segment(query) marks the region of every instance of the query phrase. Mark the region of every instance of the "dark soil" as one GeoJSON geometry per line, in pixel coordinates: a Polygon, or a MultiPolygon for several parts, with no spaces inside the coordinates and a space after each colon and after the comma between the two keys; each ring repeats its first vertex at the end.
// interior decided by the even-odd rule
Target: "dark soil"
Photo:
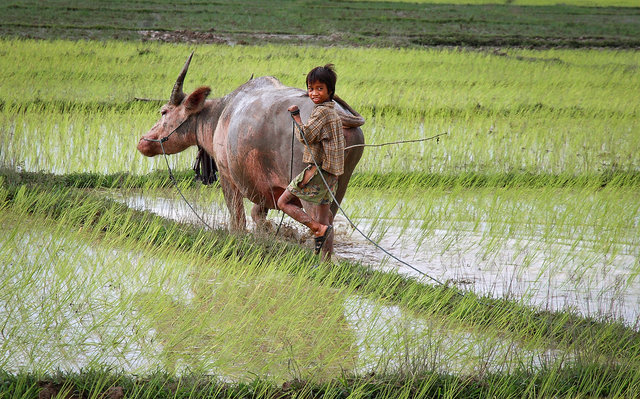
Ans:
{"type": "MultiPolygon", "coordinates": [[[[38,386],[40,389],[38,393],[38,399],[51,399],[55,398],[60,399],[82,399],[89,398],[89,395],[79,393],[75,390],[63,384],[44,380],[38,382],[38,386]]],[[[114,387],[110,387],[96,397],[102,399],[120,399],[124,398],[124,389],[118,385],[114,387]]]]}

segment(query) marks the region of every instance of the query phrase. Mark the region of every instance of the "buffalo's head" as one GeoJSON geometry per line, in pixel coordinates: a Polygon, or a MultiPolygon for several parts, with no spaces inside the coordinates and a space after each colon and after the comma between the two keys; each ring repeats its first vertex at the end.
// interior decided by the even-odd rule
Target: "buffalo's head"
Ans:
{"type": "Polygon", "coordinates": [[[161,118],[139,141],[137,148],[143,155],[151,157],[163,153],[162,148],[166,154],[175,154],[197,143],[196,131],[197,125],[197,115],[204,109],[205,101],[211,90],[209,87],[200,87],[187,96],[183,91],[183,84],[193,53],[188,58],[174,85],[169,102],[161,108],[161,118]],[[160,140],[164,140],[161,145],[160,140]]]}

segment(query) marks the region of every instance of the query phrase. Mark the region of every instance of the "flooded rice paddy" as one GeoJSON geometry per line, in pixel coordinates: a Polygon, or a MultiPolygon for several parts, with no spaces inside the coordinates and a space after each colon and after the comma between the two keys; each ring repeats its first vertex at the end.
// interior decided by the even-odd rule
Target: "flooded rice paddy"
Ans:
{"type": "MultiPolygon", "coordinates": [[[[376,198],[372,206],[371,195],[347,197],[344,203],[345,210],[358,229],[396,257],[414,267],[408,267],[379,250],[354,228],[341,213],[336,218],[335,259],[346,259],[384,270],[393,270],[420,279],[429,284],[434,284],[433,280],[489,296],[519,300],[545,310],[568,310],[585,316],[621,320],[632,326],[638,326],[640,311],[640,244],[637,232],[640,225],[639,206],[632,196],[619,198],[619,204],[631,215],[621,223],[596,219],[604,217],[592,209],[601,207],[611,198],[590,198],[578,192],[575,197],[553,202],[560,205],[550,205],[551,213],[533,221],[494,219],[490,215],[478,216],[479,221],[457,217],[442,208],[443,217],[435,217],[433,212],[425,212],[433,218],[419,217],[417,210],[409,210],[418,217],[410,219],[396,215],[403,204],[394,198],[376,198]],[[571,220],[562,224],[563,201],[574,203],[577,197],[581,197],[583,214],[566,216],[571,220]],[[370,214],[382,213],[382,217],[366,217],[367,210],[370,214]]],[[[145,194],[133,191],[111,194],[114,198],[137,210],[147,210],[164,217],[183,222],[201,223],[184,201],[174,191],[168,190],[161,194],[145,194]]],[[[194,199],[194,209],[211,226],[225,226],[228,214],[221,197],[210,197],[205,201],[194,199]]],[[[286,216],[279,236],[312,247],[311,238],[302,227],[286,216]]],[[[538,198],[539,193],[521,195],[516,198],[503,198],[496,202],[516,203],[519,209],[539,212],[540,203],[548,203],[548,199],[538,198]]],[[[470,190],[459,202],[466,202],[465,208],[476,207],[487,192],[470,190]]],[[[454,194],[442,192],[429,192],[430,203],[448,203],[454,194]]],[[[268,234],[274,234],[282,214],[271,210],[269,215],[273,228],[268,234]]],[[[565,207],[564,212],[571,213],[576,211],[565,207]]],[[[416,199],[418,206],[429,206],[416,199]]],[[[253,228],[248,215],[248,229],[253,228]]],[[[245,209],[251,209],[248,201],[245,209]]],[[[590,196],[606,195],[595,193],[590,196]]]]}
{"type": "MultiPolygon", "coordinates": [[[[114,43],[20,41],[3,43],[6,51],[30,62],[9,63],[0,119],[0,165],[9,171],[0,177],[0,364],[2,372],[43,374],[106,369],[141,377],[154,373],[208,375],[222,381],[282,383],[314,380],[353,386],[356,397],[371,379],[401,376],[409,396],[414,379],[436,394],[453,397],[470,385],[482,386],[486,396],[599,397],[632,396],[638,386],[638,332],[640,328],[640,233],[638,103],[633,84],[638,65],[637,52],[613,50],[466,51],[439,49],[402,54],[385,50],[339,49],[326,55],[340,65],[341,93],[366,119],[367,143],[378,144],[448,133],[437,140],[365,151],[344,202],[345,212],[365,235],[414,268],[410,268],[377,249],[339,214],[336,219],[335,259],[351,261],[317,267],[310,253],[292,249],[292,242],[312,250],[312,240],[305,230],[286,217],[276,240],[288,241],[283,247],[261,238],[273,237],[282,214],[270,210],[271,229],[256,232],[249,219],[249,233],[260,238],[201,232],[166,220],[202,224],[173,189],[158,188],[167,183],[165,158],[145,158],[134,149],[141,135],[158,120],[159,104],[131,101],[134,97],[165,98],[185,55],[194,49],[172,44],[166,46],[114,43]],[[426,287],[440,283],[460,289],[461,297],[452,290],[426,287]],[[125,187],[115,191],[81,187],[125,187]],[[122,204],[160,217],[130,211],[122,204]]],[[[216,97],[231,92],[252,73],[278,76],[287,85],[298,86],[315,51],[277,47],[237,47],[199,46],[186,89],[210,84],[216,97]],[[224,60],[213,75],[205,60],[224,60]],[[238,74],[238,61],[253,71],[238,74]]],[[[229,218],[219,188],[195,185],[188,179],[180,183],[198,213],[214,228],[225,228],[229,218]]],[[[195,155],[195,148],[169,157],[168,164],[183,177],[195,155]]]]}
{"type": "Polygon", "coordinates": [[[270,270],[237,272],[239,265],[217,268],[217,261],[187,260],[173,254],[134,250],[92,241],[79,232],[67,231],[44,224],[34,229],[37,219],[22,223],[4,210],[0,215],[5,228],[0,231],[2,281],[4,286],[0,308],[3,317],[0,365],[3,370],[56,369],[77,371],[99,365],[140,373],[151,372],[159,367],[177,373],[202,370],[228,381],[248,378],[259,373],[281,380],[304,376],[337,376],[344,370],[387,372],[407,370],[437,370],[443,372],[484,373],[490,371],[509,371],[522,364],[540,366],[556,360],[561,354],[552,348],[527,347],[517,337],[456,324],[450,321],[426,317],[375,299],[362,297],[351,292],[322,286],[303,276],[292,276],[270,270]]]}

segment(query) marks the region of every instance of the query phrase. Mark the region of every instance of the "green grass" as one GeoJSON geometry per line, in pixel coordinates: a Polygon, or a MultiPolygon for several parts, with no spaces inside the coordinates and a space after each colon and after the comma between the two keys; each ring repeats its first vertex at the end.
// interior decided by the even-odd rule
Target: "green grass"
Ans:
{"type": "Polygon", "coordinates": [[[95,1],[78,3],[65,0],[48,1],[45,5],[35,1],[14,2],[5,0],[0,3],[0,11],[4,17],[0,25],[0,35],[7,37],[141,40],[194,41],[216,43],[224,42],[245,44],[302,42],[326,45],[414,47],[427,45],[468,46],[603,47],[637,47],[640,39],[639,9],[637,3],[630,0],[577,1],[559,2],[538,0],[506,2],[472,1],[455,1],[453,5],[442,2],[400,2],[330,1],[324,2],[255,0],[238,2],[175,2],[159,0],[141,2],[111,1],[108,5],[95,1]]]}
{"type": "Polygon", "coordinates": [[[572,398],[578,396],[631,397],[638,388],[637,383],[627,383],[635,377],[634,371],[619,366],[609,367],[591,367],[551,370],[534,374],[520,373],[507,378],[495,374],[481,380],[445,376],[435,373],[425,373],[407,380],[406,376],[399,375],[395,376],[345,377],[322,383],[294,380],[279,386],[267,380],[257,378],[249,382],[234,384],[221,382],[209,376],[196,375],[180,377],[157,373],[141,379],[107,370],[93,370],[80,373],[63,373],[41,377],[25,373],[17,375],[3,375],[0,379],[8,397],[33,397],[43,388],[48,393],[68,392],[85,397],[96,397],[104,393],[122,393],[129,398],[270,398],[293,397],[354,398],[381,398],[416,397],[447,398],[520,397],[544,395],[572,398]],[[589,381],[588,388],[579,390],[579,382],[589,381]],[[549,387],[549,381],[553,381],[556,387],[549,387]]]}
{"type": "Polygon", "coordinates": [[[568,0],[564,1],[554,0],[505,0],[501,1],[497,0],[367,0],[367,2],[373,2],[378,1],[386,3],[410,3],[433,4],[464,5],[482,5],[503,4],[515,6],[542,6],[565,5],[584,7],[638,7],[637,3],[632,0],[568,0]]]}

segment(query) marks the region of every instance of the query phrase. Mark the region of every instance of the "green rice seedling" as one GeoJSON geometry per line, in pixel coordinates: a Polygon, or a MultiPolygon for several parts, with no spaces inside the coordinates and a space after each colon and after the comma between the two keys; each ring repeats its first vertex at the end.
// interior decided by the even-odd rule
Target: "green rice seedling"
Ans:
{"type": "MultiPolygon", "coordinates": [[[[193,367],[242,378],[224,352],[236,348],[250,355],[241,359],[244,368],[260,367],[287,378],[305,374],[304,348],[315,348],[293,334],[301,328],[291,314],[297,303],[311,315],[320,310],[314,301],[309,309],[309,292],[335,295],[336,305],[321,318],[319,329],[327,333],[316,336],[317,349],[311,351],[314,372],[318,373],[318,362],[339,330],[328,328],[332,320],[345,320],[363,312],[373,312],[354,331],[365,331],[366,346],[385,355],[378,358],[380,370],[400,370],[404,373],[428,371],[456,358],[457,371],[485,377],[491,374],[493,364],[511,363],[514,373],[522,372],[521,364],[549,365],[557,376],[569,359],[580,359],[579,364],[624,359],[632,364],[638,349],[626,331],[615,324],[582,323],[566,312],[558,319],[548,319],[504,302],[485,306],[472,296],[458,297],[453,291],[429,289],[405,278],[337,265],[313,270],[299,268],[305,261],[301,252],[281,252],[276,256],[268,256],[252,243],[250,248],[234,237],[216,241],[155,217],[142,217],[136,212],[84,195],[82,210],[76,207],[79,196],[68,202],[71,191],[59,193],[57,202],[45,200],[52,193],[23,186],[22,191],[7,187],[11,209],[5,207],[2,216],[7,229],[1,257],[14,259],[24,267],[4,270],[28,274],[30,278],[15,278],[28,283],[47,276],[49,290],[52,300],[44,302],[43,324],[47,315],[62,314],[70,317],[53,317],[56,323],[49,323],[55,339],[49,339],[40,331],[33,331],[33,338],[59,343],[64,350],[49,353],[45,344],[35,351],[29,342],[7,347],[21,349],[33,358],[51,356],[58,365],[69,359],[94,365],[118,361],[118,354],[134,351],[135,357],[125,357],[127,367],[150,367],[140,357],[145,356],[173,372],[193,367]],[[264,357],[252,343],[258,330],[264,332],[259,339],[286,334],[288,325],[297,326],[290,336],[292,351],[267,351],[264,357]],[[111,340],[110,336],[126,336],[118,332],[118,321],[133,313],[135,332],[129,340],[111,340]],[[43,240],[48,242],[34,258],[19,249],[16,238],[36,244],[43,240]],[[402,315],[379,326],[374,323],[390,314],[385,302],[399,304],[402,315]],[[16,223],[14,214],[24,207],[35,220],[27,225],[16,223]],[[245,330],[241,337],[222,335],[224,344],[212,346],[226,325],[230,331],[245,330]],[[49,231],[52,238],[27,234],[32,225],[39,225],[39,231],[49,231]],[[526,347],[523,361],[511,355],[522,342],[526,347]],[[90,295],[112,290],[117,294],[97,301],[90,295]],[[355,289],[368,299],[353,305],[355,289]],[[80,261],[87,254],[88,242],[92,242],[90,262],[80,261]],[[92,345],[106,349],[106,353],[85,350],[92,345]],[[76,316],[65,309],[72,300],[75,305],[76,316]],[[38,214],[49,215],[47,223],[37,218],[38,214]],[[78,357],[72,352],[84,349],[85,357],[78,357]],[[585,328],[568,329],[572,322],[585,328]],[[99,215],[91,210],[94,206],[103,209],[99,215]],[[263,316],[269,318],[265,326],[259,323],[263,316]],[[65,338],[72,339],[73,345],[65,346],[65,338]],[[280,309],[269,304],[287,303],[280,309]],[[102,260],[97,268],[92,258],[102,260]],[[90,340],[96,333],[101,341],[90,340]],[[123,256],[130,247],[134,253],[123,256]]],[[[341,350],[324,358],[327,364],[346,364],[341,350]]],[[[28,298],[34,290],[17,287],[0,291],[28,298]]],[[[558,381],[548,375],[541,380],[555,393],[558,381]]],[[[32,307],[32,300],[11,301],[13,307],[32,307]]],[[[371,356],[358,345],[355,359],[367,359],[371,356]]],[[[598,393],[610,385],[584,387],[598,393]]],[[[458,382],[451,389],[460,390],[465,386],[458,382]]],[[[326,378],[337,375],[327,369],[326,378]]],[[[614,389],[624,389],[623,382],[614,389]]]]}
{"type": "Polygon", "coordinates": [[[3,305],[5,338],[2,348],[2,369],[44,371],[55,368],[74,370],[102,364],[133,371],[144,370],[149,371],[158,366],[173,373],[185,370],[214,370],[227,378],[247,378],[251,372],[283,379],[296,367],[300,373],[322,376],[332,367],[349,368],[350,332],[345,330],[341,303],[331,290],[310,287],[305,276],[293,279],[270,268],[257,267],[257,258],[240,263],[211,259],[205,263],[192,257],[188,262],[168,253],[129,253],[107,247],[87,245],[82,237],[59,228],[50,231],[42,220],[38,235],[13,220],[11,214],[3,213],[3,225],[9,227],[8,236],[3,235],[3,305]],[[40,250],[22,255],[18,248],[23,246],[40,250]],[[314,324],[320,329],[317,333],[307,329],[314,324]],[[240,266],[245,268],[246,273],[236,273],[240,266]],[[331,332],[321,336],[320,331],[331,332]]]}
{"type": "MultiPolygon", "coordinates": [[[[379,230],[371,236],[379,237],[382,245],[400,251],[395,254],[404,257],[423,271],[443,281],[450,281],[501,297],[513,295],[526,297],[532,302],[553,309],[566,307],[602,317],[623,318],[633,326],[637,321],[638,264],[636,260],[639,246],[636,233],[639,211],[636,190],[607,189],[603,190],[579,189],[526,189],[426,190],[394,190],[398,199],[408,198],[412,201],[391,199],[386,191],[352,188],[343,206],[352,219],[366,231],[370,224],[379,230]],[[584,296],[595,298],[596,305],[585,305],[584,296]]],[[[360,238],[356,232],[349,235],[351,252],[360,238]]],[[[400,270],[417,275],[401,265],[395,265],[400,270]]],[[[376,259],[380,259],[385,255],[381,252],[376,259]]]]}
{"type": "MultiPolygon", "coordinates": [[[[533,273],[533,277],[534,284],[541,284],[548,280],[548,277],[552,275],[548,273],[555,273],[554,269],[548,267],[554,263],[548,260],[540,264],[540,258],[535,262],[535,267],[526,273],[525,270],[517,267],[511,271],[508,271],[510,263],[502,263],[501,258],[489,259],[490,264],[494,264],[493,262],[498,261],[493,267],[498,267],[498,270],[490,272],[493,277],[494,273],[496,277],[494,277],[485,282],[483,279],[487,279],[487,277],[482,277],[481,281],[467,274],[466,278],[464,273],[468,273],[471,271],[464,268],[468,264],[464,262],[465,258],[457,258],[463,260],[462,264],[462,268],[456,267],[450,267],[449,272],[453,280],[462,282],[471,281],[471,282],[475,281],[493,292],[498,288],[502,291],[509,292],[516,287],[521,294],[527,292],[525,288],[527,287],[524,280],[529,281],[532,277],[523,277],[529,274],[533,273]],[[495,278],[501,277],[505,272],[507,277],[506,281],[508,284],[501,287],[496,287],[496,283],[500,280],[492,280],[495,278]],[[525,279],[517,284],[520,284],[513,286],[514,278],[525,279]]],[[[185,240],[185,231],[169,230],[157,219],[149,219],[149,221],[153,220],[154,223],[141,225],[141,226],[132,228],[131,231],[127,231],[127,236],[137,237],[144,242],[153,243],[168,243],[172,245],[181,245],[190,241],[190,239],[185,240]],[[138,229],[142,226],[142,230],[138,229]]],[[[117,207],[113,208],[115,212],[114,213],[102,211],[101,219],[96,219],[98,212],[92,209],[92,206],[78,208],[77,212],[81,213],[83,217],[76,217],[70,218],[67,216],[62,216],[71,223],[95,223],[97,220],[100,224],[100,226],[105,225],[114,226],[107,229],[107,232],[121,232],[123,228],[122,225],[121,218],[118,214],[119,211],[117,207]],[[94,221],[92,222],[92,217],[94,221]]],[[[24,207],[28,210],[36,206],[32,204],[46,205],[47,209],[45,214],[54,215],[57,211],[55,209],[58,204],[67,203],[67,200],[62,199],[54,201],[50,201],[46,200],[47,194],[41,200],[33,194],[27,195],[28,192],[25,187],[21,189],[24,194],[13,194],[13,198],[17,198],[17,202],[21,204],[24,203],[24,207]]],[[[622,303],[625,303],[624,296],[618,298],[619,294],[627,289],[620,290],[625,286],[629,289],[633,290],[635,285],[633,276],[637,276],[637,272],[633,267],[624,273],[629,273],[626,279],[626,285],[622,285],[620,282],[625,280],[617,277],[610,280],[609,278],[601,281],[610,281],[611,287],[616,288],[612,290],[605,288],[599,288],[594,292],[609,292],[614,296],[607,297],[608,299],[601,302],[602,303],[609,303],[609,298],[610,299],[619,298],[615,301],[617,307],[620,299],[622,303]]],[[[571,294],[581,292],[586,289],[588,292],[593,291],[595,287],[599,287],[599,285],[593,285],[597,280],[590,280],[579,279],[575,281],[575,288],[571,289],[572,288],[564,286],[557,287],[561,289],[569,289],[571,294]]],[[[536,258],[535,252],[537,247],[534,245],[541,245],[533,242],[533,246],[529,244],[525,248],[521,244],[517,253],[525,259],[527,260],[527,264],[531,265],[536,258]]],[[[445,234],[445,241],[443,241],[445,248],[454,248],[458,245],[457,243],[464,235],[452,229],[447,237],[445,234]]],[[[532,290],[543,302],[541,303],[549,302],[549,295],[545,295],[544,292],[549,292],[549,286],[545,287],[545,289],[532,290]]],[[[605,270],[612,266],[607,266],[607,264],[614,265],[621,260],[627,259],[630,257],[624,253],[621,253],[622,257],[612,258],[613,262],[611,263],[604,263],[603,266],[597,266],[598,270],[604,266],[605,270]]],[[[465,251],[473,253],[478,248],[482,248],[482,245],[479,246],[468,240],[463,241],[468,247],[465,251]]],[[[632,207],[628,208],[629,216],[626,216],[624,220],[633,222],[636,209],[632,207]]],[[[445,214],[446,218],[444,224],[451,225],[451,220],[455,220],[455,212],[453,213],[445,214]]],[[[591,267],[581,267],[579,262],[575,264],[579,266],[574,270],[582,274],[591,267]]],[[[525,230],[523,230],[525,234],[521,240],[530,240],[527,235],[529,234],[527,225],[524,225],[525,230]]],[[[103,203],[98,200],[95,204],[96,209],[105,207],[103,203]]],[[[598,220],[605,220],[612,219],[611,216],[602,215],[598,220]]],[[[549,244],[543,244],[548,248],[555,248],[555,243],[547,243],[549,244]]],[[[519,225],[511,223],[510,226],[511,232],[515,232],[514,228],[519,225]]],[[[559,304],[558,306],[564,305],[568,305],[567,298],[565,297],[564,303],[559,304]]],[[[68,202],[70,204],[76,204],[78,200],[74,199],[68,202]]],[[[526,207],[524,215],[529,214],[530,208],[526,207]]],[[[634,317],[635,316],[629,313],[630,321],[631,323],[634,317]]],[[[533,224],[533,226],[542,225],[542,221],[533,224]]],[[[586,252],[584,256],[588,257],[592,257],[589,252],[586,252]]],[[[631,293],[631,297],[626,298],[632,302],[634,297],[631,293]]],[[[452,252],[452,255],[459,256],[457,249],[456,252],[452,252]]],[[[547,249],[547,256],[554,254],[547,249]]],[[[416,261],[420,262],[422,259],[413,257],[416,261]]],[[[465,201],[460,201],[459,203],[466,206],[465,201]]],[[[397,241],[399,237],[394,237],[392,240],[397,241]]],[[[627,248],[633,251],[633,245],[627,248]]],[[[539,213],[543,216],[546,215],[543,211],[539,213]]],[[[370,195],[367,195],[366,198],[374,198],[370,195]]],[[[551,208],[550,211],[555,213],[555,209],[551,208]]],[[[628,252],[632,257],[634,252],[628,252]]],[[[578,208],[574,212],[581,212],[578,208]]],[[[87,198],[80,200],[86,202],[87,198]]],[[[571,259],[575,259],[575,254],[574,254],[571,259]]],[[[410,210],[410,206],[405,208],[406,209],[410,210]]],[[[632,199],[632,192],[629,193],[632,199]]],[[[602,199],[608,198],[606,195],[602,199]]],[[[502,212],[502,208],[497,208],[502,212]]],[[[588,263],[593,265],[598,265],[593,263],[588,263]]],[[[472,220],[475,216],[471,216],[472,220]]],[[[102,231],[102,229],[98,229],[98,231],[102,231]]],[[[63,194],[60,198],[65,196],[63,194]]]]}
{"type": "MultiPolygon", "coordinates": [[[[71,110],[60,112],[38,112],[34,114],[28,111],[14,115],[15,109],[4,110],[12,120],[7,138],[11,140],[3,154],[5,167],[36,171],[47,170],[57,173],[94,172],[106,174],[118,171],[136,174],[147,173],[156,169],[162,170],[166,168],[164,159],[160,156],[149,161],[134,150],[144,125],[151,127],[154,121],[149,116],[141,118],[140,110],[125,112],[88,112],[71,110]]],[[[170,158],[169,163],[174,169],[182,160],[182,165],[189,165],[195,154],[192,150],[170,158]]]]}
{"type": "MultiPolygon", "coordinates": [[[[8,237],[3,237],[3,263],[12,267],[3,271],[3,282],[13,287],[3,289],[3,308],[7,316],[4,325],[7,336],[3,346],[2,368],[6,370],[25,369],[43,371],[56,367],[72,370],[103,365],[140,372],[160,366],[172,374],[186,370],[211,372],[234,380],[246,378],[251,373],[279,378],[326,378],[343,369],[354,369],[353,359],[357,358],[344,315],[342,298],[350,295],[350,289],[337,291],[312,287],[305,274],[292,278],[256,258],[245,258],[238,264],[222,254],[218,260],[209,258],[206,263],[191,256],[188,264],[181,264],[181,255],[161,252],[124,253],[120,250],[85,244],[83,237],[57,228],[51,232],[43,222],[37,235],[30,233],[28,227],[11,220],[12,214],[2,213],[4,225],[11,227],[8,237]],[[17,256],[19,246],[41,248],[35,257],[17,256]],[[318,332],[307,331],[317,324],[318,332]],[[240,265],[245,272],[238,273],[240,265]]],[[[389,359],[397,357],[397,348],[386,354],[389,359]]],[[[386,329],[374,336],[390,338],[386,329]]],[[[333,285],[329,279],[323,279],[324,287],[333,285]]],[[[296,262],[295,257],[280,262],[296,262]]],[[[375,340],[367,344],[377,347],[375,340]]],[[[414,341],[404,342],[403,347],[414,341]]]]}
{"type": "Polygon", "coordinates": [[[3,393],[17,397],[26,392],[33,394],[42,389],[38,385],[44,385],[47,393],[58,392],[59,387],[65,386],[81,396],[93,387],[102,385],[102,380],[113,381],[113,388],[129,397],[186,398],[234,398],[241,397],[268,398],[289,395],[299,397],[319,396],[329,398],[354,397],[386,398],[423,397],[445,398],[452,397],[511,397],[536,396],[544,384],[554,397],[568,397],[602,395],[613,397],[627,397],[633,393],[634,384],[632,372],[594,366],[561,370],[547,370],[537,374],[519,373],[512,376],[492,375],[480,380],[442,375],[431,373],[409,378],[403,375],[355,377],[349,376],[323,383],[310,383],[303,381],[290,381],[281,386],[264,379],[255,379],[249,382],[235,384],[216,381],[209,376],[196,375],[185,377],[174,377],[159,373],[145,377],[121,376],[108,370],[48,375],[39,380],[32,374],[4,375],[3,393]],[[556,387],[549,387],[548,381],[555,381],[556,387]]]}
{"type": "MultiPolygon", "coordinates": [[[[212,86],[215,96],[222,96],[245,82],[252,75],[274,75],[288,85],[301,87],[306,68],[330,59],[337,65],[340,76],[339,94],[366,117],[365,134],[370,144],[429,137],[441,133],[449,133],[437,143],[429,141],[411,145],[367,149],[357,171],[366,173],[505,174],[516,173],[566,175],[632,172],[638,168],[637,103],[634,74],[638,64],[637,54],[631,51],[561,50],[535,51],[521,50],[489,51],[308,48],[280,46],[197,46],[197,58],[191,69],[187,89],[203,84],[212,86]],[[213,75],[210,65],[217,66],[213,75]]],[[[2,164],[29,170],[120,172],[145,173],[161,167],[162,159],[145,160],[133,150],[137,140],[157,118],[154,111],[162,102],[135,102],[134,97],[165,99],[173,78],[172,65],[193,48],[153,44],[13,41],[4,39],[1,47],[15,55],[16,62],[0,64],[9,77],[0,88],[2,102],[2,164]],[[63,166],[57,151],[71,152],[63,166]],[[83,62],[69,63],[70,55],[83,62]],[[33,65],[33,71],[17,65],[33,65]]],[[[193,153],[170,158],[178,165],[190,165],[193,153]]]]}
{"type": "MultiPolygon", "coordinates": [[[[632,313],[638,298],[637,184],[632,173],[638,166],[633,74],[638,62],[634,52],[508,50],[504,52],[419,51],[202,46],[197,52],[221,67],[214,78],[205,66],[193,69],[192,81],[213,84],[223,95],[253,74],[278,74],[286,84],[299,85],[305,62],[318,63],[329,57],[351,67],[339,70],[347,100],[367,117],[369,142],[426,137],[431,130],[450,133],[438,143],[426,142],[408,149],[366,150],[360,185],[354,184],[344,205],[367,232],[412,256],[411,262],[427,259],[428,274],[437,264],[448,285],[481,287],[487,298],[445,287],[434,288],[396,273],[384,273],[346,262],[309,269],[314,260],[308,253],[285,242],[203,231],[191,225],[176,223],[104,198],[118,196],[170,199],[166,175],[137,176],[159,168],[163,160],[141,160],[132,149],[138,137],[156,118],[153,104],[128,102],[141,91],[148,97],[165,96],[173,59],[182,59],[187,47],[117,43],[2,41],[2,46],[20,59],[40,60],[30,71],[3,64],[12,77],[2,84],[1,162],[12,169],[49,170],[58,176],[6,172],[0,180],[0,305],[3,316],[0,369],[42,375],[56,368],[75,370],[107,366],[148,373],[157,368],[165,371],[127,389],[131,397],[172,396],[196,397],[200,391],[180,377],[191,371],[216,375],[205,392],[225,396],[275,396],[273,386],[286,381],[311,381],[293,393],[329,392],[327,396],[403,397],[418,391],[426,396],[629,396],[639,386],[637,316],[632,313]],[[86,187],[123,187],[123,192],[87,191],[86,187]],[[84,60],[76,65],[64,62],[61,53],[84,60]],[[218,380],[237,380],[232,388],[218,380]],[[301,70],[291,69],[292,56],[301,70]]],[[[83,392],[98,395],[113,381],[101,375],[61,382],[59,394],[83,392]]],[[[178,185],[197,203],[220,203],[220,191],[194,185],[186,172],[178,185]]],[[[15,380],[3,374],[3,385],[15,396],[33,396],[39,388],[30,377],[15,380]]],[[[172,166],[189,165],[191,154],[172,158],[172,166]]]]}

